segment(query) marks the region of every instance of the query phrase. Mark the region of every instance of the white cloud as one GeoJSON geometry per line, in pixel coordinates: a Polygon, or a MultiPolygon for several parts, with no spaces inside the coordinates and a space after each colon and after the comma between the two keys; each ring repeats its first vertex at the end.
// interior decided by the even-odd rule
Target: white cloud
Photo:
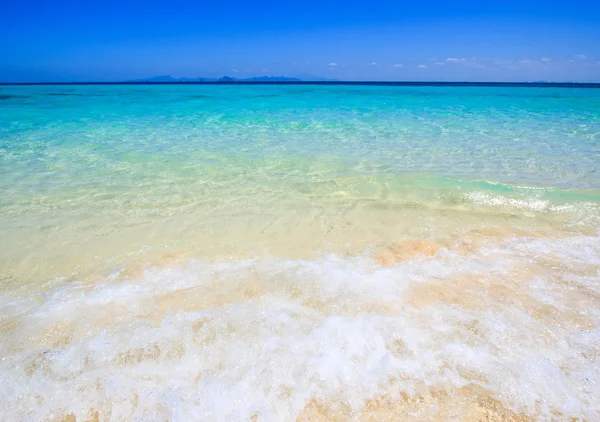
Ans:
{"type": "Polygon", "coordinates": [[[239,72],[238,69],[234,69],[236,68],[232,69],[232,72],[237,73],[239,72]]]}
{"type": "Polygon", "coordinates": [[[569,57],[562,58],[558,57],[544,57],[533,59],[529,58],[515,59],[486,59],[477,64],[466,63],[470,66],[479,67],[483,69],[494,69],[512,73],[516,75],[520,72],[528,72],[520,74],[537,79],[557,80],[574,79],[566,74],[569,72],[577,77],[582,78],[584,74],[594,75],[598,68],[594,65],[597,59],[588,56],[584,59],[577,58],[578,56],[572,55],[569,57]]]}
{"type": "Polygon", "coordinates": [[[446,59],[446,61],[450,63],[465,63],[467,60],[464,58],[457,58],[451,57],[446,59]]]}
{"type": "Polygon", "coordinates": [[[576,54],[578,55],[574,55],[573,57],[578,60],[583,60],[589,58],[586,55],[582,54],[576,54]]]}
{"type": "Polygon", "coordinates": [[[509,65],[514,63],[514,61],[512,60],[508,60],[496,59],[492,62],[498,65],[509,65]]]}
{"type": "Polygon", "coordinates": [[[243,72],[247,73],[251,72],[251,69],[245,69],[245,71],[243,72]]]}
{"type": "Polygon", "coordinates": [[[416,67],[422,69],[427,68],[427,66],[423,64],[420,64],[416,67]]]}
{"type": "Polygon", "coordinates": [[[262,70],[261,68],[261,72],[263,72],[270,73],[271,71],[271,70],[267,68],[263,68],[262,70]]]}
{"type": "Polygon", "coordinates": [[[442,62],[436,62],[433,64],[440,66],[444,65],[444,63],[442,62]]]}
{"type": "Polygon", "coordinates": [[[376,62],[372,62],[368,65],[371,66],[377,66],[377,63],[376,62]]]}
{"type": "Polygon", "coordinates": [[[392,66],[395,68],[402,68],[405,66],[402,64],[396,64],[392,66]]]}
{"type": "Polygon", "coordinates": [[[327,65],[330,67],[334,67],[338,66],[338,64],[334,62],[332,62],[327,65]]]}

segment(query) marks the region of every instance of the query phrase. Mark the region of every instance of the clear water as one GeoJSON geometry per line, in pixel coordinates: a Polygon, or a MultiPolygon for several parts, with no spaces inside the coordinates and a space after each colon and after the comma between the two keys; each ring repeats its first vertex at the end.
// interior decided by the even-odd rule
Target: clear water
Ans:
{"type": "Polygon", "coordinates": [[[300,86],[64,86],[0,87],[0,414],[4,420],[298,420],[439,419],[443,420],[600,418],[600,230],[600,89],[566,88],[300,86]]]}

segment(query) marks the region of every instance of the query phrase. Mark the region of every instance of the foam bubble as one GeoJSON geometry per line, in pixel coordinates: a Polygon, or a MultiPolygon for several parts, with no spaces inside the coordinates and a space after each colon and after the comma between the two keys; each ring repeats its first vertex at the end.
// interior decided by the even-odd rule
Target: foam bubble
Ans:
{"type": "Polygon", "coordinates": [[[493,195],[479,191],[475,191],[464,195],[465,197],[477,204],[492,206],[501,206],[516,209],[522,209],[540,212],[548,210],[551,202],[547,200],[531,199],[519,199],[511,198],[501,195],[493,195]]]}
{"type": "Polygon", "coordinates": [[[117,273],[98,284],[70,283],[35,297],[2,297],[2,321],[13,320],[4,330],[0,343],[1,413],[6,420],[36,420],[68,417],[119,420],[224,420],[359,419],[374,416],[398,418],[476,420],[483,418],[598,419],[600,412],[597,399],[600,395],[600,291],[600,239],[596,236],[579,236],[559,239],[509,238],[488,243],[471,252],[439,248],[430,253],[408,254],[408,258],[383,268],[371,254],[355,257],[329,255],[315,260],[253,259],[212,263],[194,260],[176,265],[151,268],[132,280],[117,273]]]}

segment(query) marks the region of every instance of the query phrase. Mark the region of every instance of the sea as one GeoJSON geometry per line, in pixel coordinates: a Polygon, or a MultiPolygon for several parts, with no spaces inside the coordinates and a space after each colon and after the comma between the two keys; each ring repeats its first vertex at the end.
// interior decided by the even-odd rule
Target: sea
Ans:
{"type": "Polygon", "coordinates": [[[377,421],[383,420],[458,421],[600,420],[600,89],[574,86],[316,85],[306,84],[140,85],[0,85],[0,419],[4,421],[377,421]]]}

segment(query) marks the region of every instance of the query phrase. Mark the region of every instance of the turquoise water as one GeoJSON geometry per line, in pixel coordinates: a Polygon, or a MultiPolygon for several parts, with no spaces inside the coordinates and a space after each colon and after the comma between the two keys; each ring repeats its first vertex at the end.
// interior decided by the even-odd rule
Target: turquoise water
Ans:
{"type": "Polygon", "coordinates": [[[82,420],[98,413],[100,420],[242,420],[257,415],[258,420],[366,419],[371,411],[397,418],[476,420],[489,412],[501,419],[520,414],[538,419],[599,417],[600,380],[600,319],[600,89],[568,88],[257,85],[131,85],[67,86],[0,86],[0,326],[2,350],[0,412],[8,420],[63,418],[71,414],[82,420]]]}
{"type": "Polygon", "coordinates": [[[238,166],[243,163],[274,165],[285,158],[299,161],[316,159],[357,171],[394,175],[409,172],[426,173],[455,178],[481,179],[572,188],[598,188],[600,184],[597,169],[600,96],[595,89],[555,88],[285,86],[42,86],[40,87],[2,87],[2,135],[3,181],[23,176],[15,170],[22,166],[42,172],[66,171],[65,177],[76,177],[119,164],[132,166],[171,165],[184,177],[205,165],[238,166]]]}

